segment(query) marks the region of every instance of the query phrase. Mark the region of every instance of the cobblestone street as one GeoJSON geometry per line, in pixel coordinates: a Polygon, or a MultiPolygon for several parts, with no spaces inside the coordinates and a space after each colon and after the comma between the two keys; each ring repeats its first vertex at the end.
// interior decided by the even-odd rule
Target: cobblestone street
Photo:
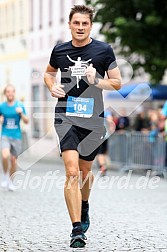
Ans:
{"type": "Polygon", "coordinates": [[[95,177],[95,181],[90,200],[90,211],[91,225],[89,230],[86,234],[88,239],[85,249],[73,249],[69,248],[71,225],[64,200],[63,190],[64,174],[63,165],[60,160],[56,163],[40,161],[29,170],[25,171],[20,169],[15,181],[15,185],[19,188],[15,192],[11,192],[0,189],[0,214],[1,218],[0,229],[0,252],[30,251],[34,252],[41,251],[48,252],[71,251],[79,251],[98,252],[102,251],[111,252],[113,251],[118,252],[128,251],[137,252],[150,252],[167,251],[167,200],[166,196],[167,188],[167,180],[161,178],[154,183],[155,189],[151,188],[150,179],[144,189],[138,187],[142,185],[142,176],[144,181],[145,175],[134,174],[133,173],[125,189],[125,184],[128,174],[120,174],[115,171],[108,171],[107,177],[97,177],[97,168],[94,168],[95,177]],[[50,176],[46,183],[45,176],[50,176]],[[114,183],[114,178],[117,178],[114,183]]]}

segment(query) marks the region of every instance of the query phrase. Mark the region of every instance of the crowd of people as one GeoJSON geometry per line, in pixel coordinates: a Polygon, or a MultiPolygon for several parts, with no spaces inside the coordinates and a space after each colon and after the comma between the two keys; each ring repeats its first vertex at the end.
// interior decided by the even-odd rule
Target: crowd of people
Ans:
{"type": "MultiPolygon", "coordinates": [[[[128,116],[125,109],[120,110],[120,114],[110,111],[110,120],[106,119],[106,123],[111,135],[115,132],[118,134],[122,134],[127,132],[139,132],[144,136],[143,141],[147,135],[148,143],[152,144],[153,152],[154,148],[153,147],[157,148],[156,143],[159,135],[166,146],[166,154],[164,154],[164,166],[167,167],[167,111],[167,101],[163,106],[159,106],[159,108],[155,109],[149,108],[151,109],[142,109],[134,115],[128,116]]],[[[106,175],[107,168],[107,164],[108,156],[107,158],[108,150],[108,138],[102,145],[100,149],[96,159],[100,169],[101,175],[106,175]]],[[[151,160],[149,164],[154,163],[154,160],[151,160]]],[[[145,146],[145,148],[147,147],[149,146],[145,146]]],[[[160,154],[163,155],[163,153],[160,154]]],[[[147,162],[148,164],[148,159],[147,162]]]]}
{"type": "Polygon", "coordinates": [[[132,130],[140,132],[149,132],[153,129],[156,129],[158,133],[161,133],[165,135],[165,124],[167,113],[163,108],[163,106],[158,107],[160,108],[155,109],[149,108],[151,109],[143,109],[139,112],[134,115],[130,116],[126,116],[126,110],[124,109],[123,108],[119,114],[112,111],[110,113],[110,119],[115,125],[115,131],[130,130],[128,131],[132,130]]]}

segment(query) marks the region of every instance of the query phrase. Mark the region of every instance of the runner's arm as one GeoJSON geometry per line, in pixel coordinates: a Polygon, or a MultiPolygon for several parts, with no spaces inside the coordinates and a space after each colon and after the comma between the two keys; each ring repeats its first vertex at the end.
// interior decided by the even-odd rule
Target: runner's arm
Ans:
{"type": "Polygon", "coordinates": [[[53,68],[49,63],[48,65],[45,72],[44,76],[44,80],[46,85],[51,93],[52,96],[56,98],[61,98],[65,96],[65,93],[63,89],[64,86],[58,83],[58,85],[56,82],[56,77],[58,70],[58,69],[53,68]],[[57,85],[53,85],[56,84],[57,84],[57,85]]]}
{"type": "Polygon", "coordinates": [[[90,66],[87,68],[86,73],[89,84],[92,85],[92,84],[101,89],[110,90],[119,90],[121,87],[121,77],[120,72],[118,67],[116,67],[107,71],[108,78],[106,79],[100,78],[96,78],[96,70],[91,63],[90,66]]]}
{"type": "Polygon", "coordinates": [[[3,124],[4,118],[1,114],[0,117],[0,124],[3,124]]]}
{"type": "Polygon", "coordinates": [[[29,122],[29,120],[27,116],[22,112],[23,113],[20,113],[21,118],[25,124],[28,124],[29,122]]]}
{"type": "Polygon", "coordinates": [[[110,90],[119,90],[121,87],[121,77],[120,72],[118,67],[116,67],[112,69],[107,71],[108,79],[104,79],[98,78],[98,84],[95,86],[101,89],[110,90]]]}
{"type": "Polygon", "coordinates": [[[49,63],[44,74],[44,79],[45,83],[51,93],[52,88],[56,81],[56,77],[58,70],[58,69],[53,68],[49,63]]]}
{"type": "Polygon", "coordinates": [[[20,106],[19,108],[19,105],[16,109],[17,114],[18,113],[25,124],[28,124],[29,120],[26,114],[25,109],[24,107],[20,106]]]}

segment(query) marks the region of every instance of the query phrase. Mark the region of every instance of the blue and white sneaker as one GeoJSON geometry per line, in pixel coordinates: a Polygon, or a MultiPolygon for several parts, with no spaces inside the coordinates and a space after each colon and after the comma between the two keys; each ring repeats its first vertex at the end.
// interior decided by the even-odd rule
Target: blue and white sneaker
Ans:
{"type": "Polygon", "coordinates": [[[81,226],[84,233],[86,233],[86,232],[88,229],[90,225],[89,212],[89,207],[85,209],[82,209],[81,216],[81,226]]]}
{"type": "Polygon", "coordinates": [[[86,244],[85,240],[87,240],[87,239],[83,232],[81,227],[75,227],[75,229],[74,227],[70,236],[71,237],[70,246],[70,247],[75,248],[83,248],[86,244]]]}

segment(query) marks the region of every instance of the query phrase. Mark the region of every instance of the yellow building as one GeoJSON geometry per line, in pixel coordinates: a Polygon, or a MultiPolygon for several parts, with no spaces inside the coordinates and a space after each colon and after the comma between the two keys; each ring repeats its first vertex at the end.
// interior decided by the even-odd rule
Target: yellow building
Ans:
{"type": "Polygon", "coordinates": [[[17,95],[17,99],[29,99],[29,85],[30,79],[29,68],[28,55],[27,38],[29,25],[28,24],[29,20],[28,19],[28,0],[1,0],[0,3],[0,95],[0,99],[2,99],[2,94],[4,86],[8,84],[12,84],[16,87],[17,95]]]}

